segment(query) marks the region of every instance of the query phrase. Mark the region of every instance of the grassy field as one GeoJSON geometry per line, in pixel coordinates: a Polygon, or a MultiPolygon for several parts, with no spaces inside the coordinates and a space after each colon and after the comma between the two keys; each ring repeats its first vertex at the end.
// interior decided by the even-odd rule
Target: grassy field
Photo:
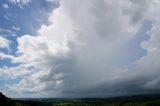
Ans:
{"type": "Polygon", "coordinates": [[[160,106],[160,99],[156,99],[158,100],[151,100],[135,101],[122,101],[108,102],[102,101],[104,102],[95,102],[97,101],[89,102],[80,102],[70,101],[66,102],[52,103],[35,102],[31,101],[33,102],[16,101],[10,103],[12,104],[9,105],[14,106],[160,106]]]}

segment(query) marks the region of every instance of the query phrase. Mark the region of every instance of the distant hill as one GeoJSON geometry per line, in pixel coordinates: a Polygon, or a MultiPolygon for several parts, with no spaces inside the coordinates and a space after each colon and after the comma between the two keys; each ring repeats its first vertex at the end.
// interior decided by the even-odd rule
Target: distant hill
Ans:
{"type": "Polygon", "coordinates": [[[7,99],[6,96],[4,96],[0,91],[0,102],[2,100],[6,100],[7,99]]]}
{"type": "Polygon", "coordinates": [[[0,106],[160,106],[160,95],[158,94],[150,95],[146,95],[128,96],[115,97],[109,98],[78,98],[80,99],[72,98],[53,98],[48,98],[30,99],[11,99],[7,97],[1,93],[0,94],[0,106]]]}
{"type": "Polygon", "coordinates": [[[0,106],[10,106],[10,99],[4,95],[0,92],[0,106]]]}

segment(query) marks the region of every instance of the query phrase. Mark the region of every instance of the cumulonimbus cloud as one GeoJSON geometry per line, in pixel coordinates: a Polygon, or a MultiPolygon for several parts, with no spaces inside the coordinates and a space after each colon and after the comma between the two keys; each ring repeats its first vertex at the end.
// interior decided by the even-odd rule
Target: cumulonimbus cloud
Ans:
{"type": "MultiPolygon", "coordinates": [[[[18,43],[18,47],[17,56],[11,60],[14,63],[20,63],[27,67],[30,72],[30,74],[25,77],[17,84],[8,86],[8,90],[15,92],[20,92],[25,95],[29,95],[35,97],[41,95],[45,97],[72,97],[88,97],[107,96],[123,94],[130,94],[152,92],[157,91],[159,87],[159,74],[158,70],[160,67],[158,58],[160,53],[159,34],[158,36],[159,28],[159,18],[158,13],[160,2],[157,0],[153,1],[145,0],[123,0],[119,1],[115,0],[60,0],[60,7],[53,11],[50,15],[49,20],[51,24],[47,26],[43,24],[37,36],[25,35],[17,39],[18,43]],[[149,33],[149,41],[142,41],[140,46],[142,50],[146,50],[147,54],[134,61],[130,61],[126,63],[124,59],[130,52],[126,52],[123,48],[127,43],[134,39],[141,28],[146,21],[150,21],[153,24],[149,33]],[[135,63],[135,66],[129,68],[124,65],[122,69],[117,60],[127,65],[135,63]],[[121,51],[120,54],[115,51],[121,51]]],[[[131,47],[128,51],[133,49],[131,47]]]]}

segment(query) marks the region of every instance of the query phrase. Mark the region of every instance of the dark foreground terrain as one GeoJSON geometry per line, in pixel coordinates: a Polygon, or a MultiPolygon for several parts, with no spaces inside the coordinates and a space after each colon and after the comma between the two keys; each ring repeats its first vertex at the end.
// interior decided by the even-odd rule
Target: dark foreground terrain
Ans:
{"type": "Polygon", "coordinates": [[[0,94],[0,106],[160,106],[160,95],[150,95],[132,96],[115,97],[113,98],[92,98],[74,99],[57,99],[59,98],[53,99],[12,99],[5,97],[1,92],[0,94]]]}

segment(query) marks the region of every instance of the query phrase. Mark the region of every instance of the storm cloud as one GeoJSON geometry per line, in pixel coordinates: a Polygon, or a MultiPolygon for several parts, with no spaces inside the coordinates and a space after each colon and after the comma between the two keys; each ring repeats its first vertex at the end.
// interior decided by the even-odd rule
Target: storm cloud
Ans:
{"type": "Polygon", "coordinates": [[[27,74],[22,77],[18,84],[7,85],[7,92],[17,93],[20,96],[27,95],[30,97],[36,97],[40,96],[47,97],[101,97],[123,95],[133,94],[154,93],[159,92],[160,74],[159,70],[160,68],[160,38],[159,34],[160,28],[160,18],[159,14],[160,8],[160,4],[159,0],[86,0],[60,0],[59,7],[51,12],[49,18],[50,25],[42,25],[40,29],[37,31],[38,35],[24,35],[16,39],[18,43],[17,51],[17,55],[11,58],[12,63],[19,63],[20,65],[16,67],[24,70],[27,74]]]}

